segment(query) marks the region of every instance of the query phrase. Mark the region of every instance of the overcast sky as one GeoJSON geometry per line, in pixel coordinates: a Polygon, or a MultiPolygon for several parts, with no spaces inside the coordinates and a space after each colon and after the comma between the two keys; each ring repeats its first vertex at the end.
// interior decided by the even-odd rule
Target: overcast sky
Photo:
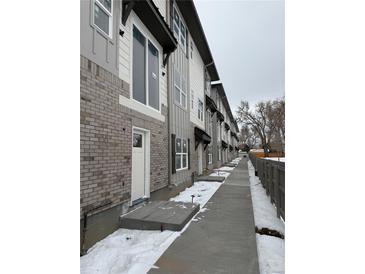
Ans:
{"type": "Polygon", "coordinates": [[[263,100],[278,98],[284,96],[284,0],[270,0],[266,1],[250,0],[225,1],[221,0],[216,1],[208,0],[194,0],[203,27],[221,80],[224,86],[233,114],[241,99],[249,101],[251,105],[263,100]]]}

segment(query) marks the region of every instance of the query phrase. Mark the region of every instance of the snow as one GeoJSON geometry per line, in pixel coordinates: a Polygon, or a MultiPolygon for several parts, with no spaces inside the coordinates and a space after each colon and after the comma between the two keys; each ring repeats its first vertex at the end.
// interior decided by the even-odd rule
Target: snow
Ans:
{"type": "Polygon", "coordinates": [[[263,274],[285,273],[285,241],[279,238],[274,237],[265,235],[256,234],[257,247],[259,260],[260,273],[263,274]]]}
{"type": "Polygon", "coordinates": [[[194,203],[199,203],[201,208],[205,207],[204,206],[213,195],[216,191],[221,185],[222,183],[218,182],[198,181],[200,182],[195,182],[192,186],[186,189],[177,196],[170,199],[170,201],[183,202],[189,202],[193,201],[191,195],[194,195],[194,203]]]}
{"type": "MultiPolygon", "coordinates": [[[[178,237],[185,231],[192,221],[200,221],[204,216],[195,218],[196,214],[185,226],[182,231],[178,232],[170,231],[166,230],[162,232],[156,231],[119,229],[104,239],[100,241],[87,251],[89,252],[80,258],[80,274],[93,274],[97,273],[110,274],[137,274],[146,273],[152,268],[157,268],[153,265],[165,251],[174,241],[178,237]]],[[[191,195],[195,195],[194,199],[194,203],[199,203],[201,208],[199,212],[204,212],[208,210],[204,206],[223,183],[215,182],[200,181],[194,183],[194,185],[186,189],[178,195],[169,200],[174,201],[191,202],[191,195]]],[[[230,173],[224,172],[227,178],[230,173]]]]}
{"type": "Polygon", "coordinates": [[[214,170],[209,176],[221,176],[226,178],[232,173],[223,171],[218,170],[214,170]]]}
{"type": "Polygon", "coordinates": [[[236,167],[230,167],[224,166],[222,167],[214,170],[227,171],[231,171],[236,167]]]}
{"type": "Polygon", "coordinates": [[[250,182],[251,192],[252,199],[254,212],[255,224],[259,229],[264,227],[276,230],[284,234],[285,232],[285,226],[282,220],[277,217],[276,208],[271,204],[269,196],[266,195],[266,191],[262,186],[259,178],[254,175],[255,173],[252,163],[248,161],[249,178],[250,182]]]}
{"type": "MultiPolygon", "coordinates": [[[[285,232],[285,226],[283,221],[277,217],[275,207],[271,204],[270,200],[260,182],[259,178],[255,176],[255,172],[252,163],[248,160],[248,166],[251,194],[253,205],[255,225],[259,228],[263,228],[264,227],[276,230],[284,234],[285,232]]],[[[260,235],[256,233],[257,248],[258,252],[260,272],[262,274],[285,273],[285,240],[276,237],[264,235],[260,235]]]]}
{"type": "Polygon", "coordinates": [[[285,158],[283,157],[267,157],[262,159],[277,161],[281,162],[285,162],[285,158]]]}

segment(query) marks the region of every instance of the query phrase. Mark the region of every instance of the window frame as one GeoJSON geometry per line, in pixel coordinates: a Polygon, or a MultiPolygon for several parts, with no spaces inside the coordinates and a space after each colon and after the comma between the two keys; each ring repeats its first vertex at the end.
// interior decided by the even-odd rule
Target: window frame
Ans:
{"type": "Polygon", "coordinates": [[[179,12],[176,6],[174,6],[173,9],[173,31],[174,35],[182,49],[185,54],[187,51],[187,42],[186,44],[187,38],[187,28],[185,23],[183,22],[182,17],[179,12]],[[184,27],[185,31],[184,43],[181,41],[182,37],[182,33],[183,33],[181,29],[181,25],[184,27]],[[175,19],[175,13],[178,17],[179,21],[178,25],[176,24],[175,19]],[[175,29],[175,25],[176,25],[178,30],[179,30],[179,33],[176,33],[175,29]]]}
{"type": "MultiPolygon", "coordinates": [[[[178,105],[184,109],[188,108],[187,107],[187,92],[182,89],[183,84],[182,83],[184,80],[182,76],[182,73],[179,72],[180,76],[180,83],[181,87],[178,86],[176,80],[175,82],[176,76],[177,75],[174,70],[174,102],[178,105]],[[179,100],[177,100],[175,90],[175,88],[177,88],[179,92],[179,100]],[[185,103],[183,106],[182,102],[183,104],[182,98],[182,94],[186,95],[185,96],[185,103]]],[[[176,68],[175,69],[176,71],[176,68]]],[[[186,79],[185,80],[186,82],[186,79]]],[[[185,87],[186,89],[186,86],[185,87]]]]}
{"type": "Polygon", "coordinates": [[[111,39],[113,38],[113,1],[111,0],[111,11],[110,11],[98,0],[93,0],[92,3],[92,25],[100,32],[107,37],[111,39]],[[99,6],[97,7],[99,8],[107,14],[109,18],[109,33],[107,33],[98,26],[95,22],[95,5],[99,6]]]}
{"type": "Polygon", "coordinates": [[[204,121],[203,113],[204,111],[204,102],[198,98],[198,118],[200,121],[204,121]],[[200,111],[200,105],[202,109],[200,111]]]}
{"type": "Polygon", "coordinates": [[[176,163],[177,165],[177,161],[175,159],[175,167],[176,171],[188,170],[188,155],[189,147],[188,149],[189,143],[188,145],[188,140],[185,138],[176,137],[175,140],[175,157],[178,156],[180,156],[180,164],[181,162],[180,168],[177,168],[176,163]],[[178,153],[176,144],[179,139],[181,143],[181,152],[179,152],[178,153]],[[183,167],[183,156],[186,155],[186,167],[183,167]],[[183,141],[187,142],[186,143],[186,152],[182,152],[184,151],[183,146],[183,141]]]}
{"type": "Polygon", "coordinates": [[[131,39],[130,52],[131,56],[130,61],[130,84],[130,99],[137,103],[154,111],[161,113],[161,79],[160,75],[161,67],[161,47],[157,44],[152,35],[145,30],[143,23],[137,22],[134,17],[131,26],[131,39]],[[145,86],[146,104],[143,103],[135,99],[133,95],[134,91],[133,82],[133,55],[134,57],[133,46],[134,41],[133,34],[133,29],[134,27],[144,36],[145,40],[145,58],[146,56],[145,63],[145,86]],[[158,53],[158,71],[157,75],[158,85],[158,109],[155,108],[149,105],[149,90],[148,59],[148,44],[149,42],[154,46],[158,53]]]}

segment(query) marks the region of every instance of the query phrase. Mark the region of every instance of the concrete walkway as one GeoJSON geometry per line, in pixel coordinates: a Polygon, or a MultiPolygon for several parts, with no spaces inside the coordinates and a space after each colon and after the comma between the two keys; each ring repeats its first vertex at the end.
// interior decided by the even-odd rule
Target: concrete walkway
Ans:
{"type": "Polygon", "coordinates": [[[171,274],[194,273],[198,274],[207,273],[212,274],[216,273],[259,274],[259,270],[252,204],[248,177],[247,159],[243,158],[227,179],[225,183],[221,186],[205,206],[208,210],[200,213],[194,218],[201,218],[201,220],[191,223],[187,229],[165,252],[155,264],[158,268],[151,269],[148,273],[153,274],[161,273],[166,274],[171,274]]]}

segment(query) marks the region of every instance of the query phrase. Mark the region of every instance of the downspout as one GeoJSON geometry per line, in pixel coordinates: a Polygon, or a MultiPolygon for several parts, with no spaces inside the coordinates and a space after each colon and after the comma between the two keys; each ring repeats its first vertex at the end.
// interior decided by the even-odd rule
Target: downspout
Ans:
{"type": "MultiPolygon", "coordinates": [[[[167,121],[168,141],[168,188],[171,184],[171,140],[170,119],[170,114],[171,112],[170,107],[171,109],[170,94],[171,87],[170,78],[170,59],[169,57],[166,64],[167,68],[166,67],[167,75],[167,87],[168,85],[167,92],[167,104],[168,102],[167,111],[167,121]]],[[[172,19],[170,15],[172,9],[173,1],[169,1],[170,5],[167,5],[166,14],[167,22],[170,22],[170,29],[171,27],[171,21],[172,19]]]]}

